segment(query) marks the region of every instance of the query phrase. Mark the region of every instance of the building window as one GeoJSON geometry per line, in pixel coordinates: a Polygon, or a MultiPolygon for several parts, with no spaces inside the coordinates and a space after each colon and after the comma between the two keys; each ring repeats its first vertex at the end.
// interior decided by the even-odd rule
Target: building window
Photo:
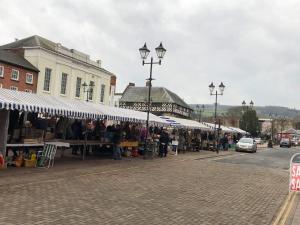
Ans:
{"type": "Polygon", "coordinates": [[[43,90],[46,91],[50,91],[50,87],[51,75],[52,70],[48,68],[46,68],[45,71],[44,86],[43,90]]]}
{"type": "Polygon", "coordinates": [[[90,85],[88,93],[88,100],[91,101],[93,100],[93,96],[94,92],[93,89],[94,85],[94,81],[90,81],[90,85]]]}
{"type": "Polygon", "coordinates": [[[10,90],[14,90],[17,91],[18,89],[18,87],[12,86],[10,86],[10,90]]]}
{"type": "Polygon", "coordinates": [[[76,90],[75,97],[79,98],[80,97],[81,87],[81,83],[82,79],[78,77],[77,76],[76,86],[76,90]]]}
{"type": "Polygon", "coordinates": [[[101,85],[100,98],[100,102],[103,103],[104,101],[105,89],[105,85],[103,84],[101,85]]]}
{"type": "Polygon", "coordinates": [[[12,69],[11,75],[11,79],[17,81],[19,80],[19,71],[14,69],[12,69]]]}
{"type": "Polygon", "coordinates": [[[28,89],[25,89],[25,92],[32,93],[32,90],[28,89]]]}
{"type": "Polygon", "coordinates": [[[0,66],[0,77],[4,77],[4,66],[0,66]]]}
{"type": "Polygon", "coordinates": [[[62,73],[61,86],[61,94],[64,95],[66,94],[67,80],[67,76],[69,76],[65,73],[62,73]]]}
{"type": "Polygon", "coordinates": [[[29,84],[33,84],[33,74],[29,73],[26,73],[26,83],[29,84]]]}

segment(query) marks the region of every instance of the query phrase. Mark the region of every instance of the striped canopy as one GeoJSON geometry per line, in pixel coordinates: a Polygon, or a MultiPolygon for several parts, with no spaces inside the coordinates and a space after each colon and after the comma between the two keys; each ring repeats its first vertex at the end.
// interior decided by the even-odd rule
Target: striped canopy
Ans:
{"type": "MultiPolygon", "coordinates": [[[[98,119],[102,119],[106,118],[110,120],[123,121],[136,122],[145,123],[147,118],[147,113],[143,112],[120,108],[112,107],[100,104],[95,104],[88,102],[76,99],[72,100],[60,97],[56,97],[48,95],[39,95],[32,93],[23,92],[0,88],[0,109],[13,110],[17,109],[17,110],[30,112],[43,113],[47,113],[51,115],[62,116],[81,119],[84,118],[98,119]]],[[[149,118],[149,122],[152,124],[169,124],[157,116],[150,113],[149,118]]]]}
{"type": "Polygon", "coordinates": [[[210,130],[211,129],[207,126],[194,120],[190,120],[186,119],[173,117],[167,116],[161,116],[159,117],[163,119],[167,122],[172,126],[179,127],[195,129],[208,130],[210,130]]]}

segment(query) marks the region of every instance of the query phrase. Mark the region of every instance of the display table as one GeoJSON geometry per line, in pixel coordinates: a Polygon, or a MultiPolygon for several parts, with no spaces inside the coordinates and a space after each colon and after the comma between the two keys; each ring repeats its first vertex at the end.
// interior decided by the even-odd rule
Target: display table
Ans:
{"type": "Polygon", "coordinates": [[[139,147],[139,142],[137,141],[122,141],[120,145],[122,147],[129,147],[130,148],[135,147],[139,147]]]}
{"type": "Polygon", "coordinates": [[[17,143],[13,144],[6,144],[6,147],[43,147],[44,145],[44,143],[17,143]]]}
{"type": "Polygon", "coordinates": [[[58,147],[70,147],[70,144],[66,142],[60,142],[54,141],[56,142],[49,142],[33,143],[19,143],[11,144],[7,144],[6,147],[42,147],[46,144],[50,144],[55,145],[58,147]]]}

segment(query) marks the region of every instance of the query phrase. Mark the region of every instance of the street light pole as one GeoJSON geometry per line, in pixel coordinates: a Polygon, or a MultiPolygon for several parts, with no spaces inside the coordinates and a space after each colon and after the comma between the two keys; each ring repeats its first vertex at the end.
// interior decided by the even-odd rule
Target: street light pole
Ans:
{"type": "Polygon", "coordinates": [[[146,128],[146,133],[144,143],[144,159],[146,159],[147,158],[148,144],[147,142],[149,129],[149,119],[151,108],[151,94],[152,84],[152,80],[154,80],[152,77],[152,72],[153,64],[156,64],[161,65],[161,61],[163,58],[166,51],[161,42],[157,48],[155,48],[159,61],[155,62],[154,63],[153,58],[152,56],[150,62],[145,62],[146,59],[150,52],[145,43],[143,47],[139,49],[140,54],[143,61],[142,62],[143,67],[146,64],[150,64],[150,76],[147,80],[149,81],[148,97],[147,102],[147,109],[146,128]]]}
{"type": "Polygon", "coordinates": [[[91,81],[88,85],[85,81],[82,85],[83,87],[83,92],[88,94],[87,95],[87,96],[86,100],[88,103],[90,95],[92,95],[93,91],[93,87],[95,86],[93,82],[91,81]]]}
{"type": "MultiPolygon", "coordinates": [[[[244,113],[242,113],[243,115],[247,112],[253,109],[254,103],[252,100],[250,102],[250,104],[249,102],[250,107],[246,105],[246,103],[244,99],[242,103],[242,109],[243,107],[242,112],[244,113]]],[[[243,121],[245,122],[245,128],[248,133],[248,123],[247,121],[243,121]]]]}
{"type": "Polygon", "coordinates": [[[214,121],[215,119],[214,128],[214,132],[215,144],[215,148],[218,154],[219,152],[218,146],[219,134],[219,130],[218,128],[218,132],[215,131],[217,130],[217,105],[218,95],[223,95],[224,90],[225,88],[225,86],[222,81],[221,84],[219,86],[220,93],[216,90],[214,94],[214,92],[215,86],[212,81],[212,83],[209,85],[210,95],[215,95],[215,108],[214,121]],[[217,138],[216,140],[216,133],[217,133],[217,138]]]}
{"type": "Polygon", "coordinates": [[[196,107],[198,111],[199,117],[198,119],[200,123],[202,120],[202,112],[204,112],[204,110],[205,106],[203,105],[202,104],[201,109],[199,105],[196,106],[196,107]]]}

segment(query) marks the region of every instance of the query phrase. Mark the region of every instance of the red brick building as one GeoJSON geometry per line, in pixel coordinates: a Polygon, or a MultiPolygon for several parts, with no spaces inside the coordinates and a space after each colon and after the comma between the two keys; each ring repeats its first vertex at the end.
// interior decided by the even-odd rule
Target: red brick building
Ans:
{"type": "Polygon", "coordinates": [[[16,53],[10,51],[4,50],[0,50],[0,88],[12,89],[13,90],[23,91],[36,93],[37,87],[37,83],[39,70],[35,67],[23,57],[16,53]]]}

